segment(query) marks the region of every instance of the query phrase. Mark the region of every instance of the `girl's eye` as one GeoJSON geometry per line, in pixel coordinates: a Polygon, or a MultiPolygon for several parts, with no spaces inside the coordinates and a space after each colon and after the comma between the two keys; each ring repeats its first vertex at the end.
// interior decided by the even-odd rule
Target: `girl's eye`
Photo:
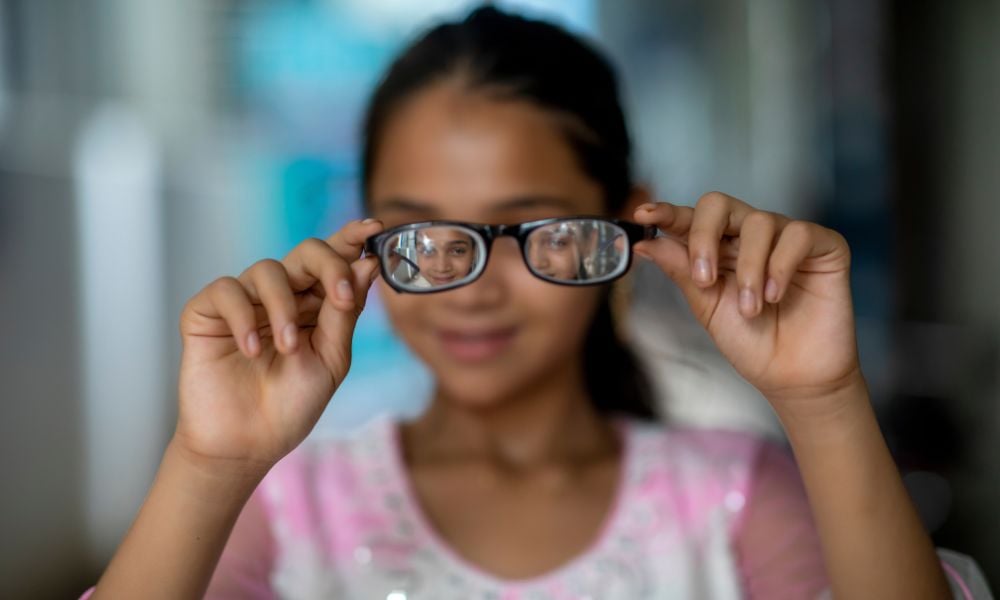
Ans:
{"type": "Polygon", "coordinates": [[[548,246],[553,249],[562,249],[566,248],[570,245],[570,241],[567,236],[552,236],[548,241],[548,246]]]}
{"type": "Polygon", "coordinates": [[[451,255],[456,256],[463,256],[468,253],[468,249],[464,247],[458,246],[460,247],[454,247],[450,249],[451,255]]]}
{"type": "Polygon", "coordinates": [[[418,252],[423,256],[433,256],[436,252],[436,248],[432,246],[418,246],[418,252]]]}

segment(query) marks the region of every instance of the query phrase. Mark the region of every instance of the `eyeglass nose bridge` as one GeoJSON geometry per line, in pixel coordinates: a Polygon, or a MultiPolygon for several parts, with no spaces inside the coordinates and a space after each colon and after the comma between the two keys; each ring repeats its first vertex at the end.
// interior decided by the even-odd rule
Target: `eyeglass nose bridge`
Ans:
{"type": "Polygon", "coordinates": [[[518,252],[526,268],[531,269],[524,254],[527,236],[523,232],[523,227],[519,224],[514,225],[504,224],[495,225],[483,224],[470,228],[482,237],[485,252],[481,261],[470,278],[462,284],[463,287],[473,283],[479,279],[486,270],[493,256],[494,242],[502,237],[511,237],[516,241],[518,252]]]}
{"type": "Polygon", "coordinates": [[[521,229],[521,225],[507,225],[501,224],[499,225],[482,225],[480,231],[484,238],[487,244],[492,244],[493,241],[501,237],[507,236],[512,237],[518,240],[519,244],[522,242],[520,234],[521,229]]]}

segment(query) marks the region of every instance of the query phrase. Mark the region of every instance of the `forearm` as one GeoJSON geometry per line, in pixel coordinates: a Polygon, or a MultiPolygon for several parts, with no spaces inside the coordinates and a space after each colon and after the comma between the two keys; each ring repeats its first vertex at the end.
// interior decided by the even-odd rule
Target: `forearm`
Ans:
{"type": "Polygon", "coordinates": [[[263,476],[258,470],[236,469],[224,472],[197,465],[171,444],[166,451],[153,485],[135,520],[98,584],[91,599],[116,598],[150,598],[181,599],[202,597],[240,511],[263,476]]]}
{"type": "Polygon", "coordinates": [[[802,475],[819,532],[834,596],[838,598],[950,598],[948,586],[932,544],[910,500],[880,431],[871,406],[865,382],[860,377],[834,396],[792,403],[782,401],[779,416],[786,430],[802,475]]]}

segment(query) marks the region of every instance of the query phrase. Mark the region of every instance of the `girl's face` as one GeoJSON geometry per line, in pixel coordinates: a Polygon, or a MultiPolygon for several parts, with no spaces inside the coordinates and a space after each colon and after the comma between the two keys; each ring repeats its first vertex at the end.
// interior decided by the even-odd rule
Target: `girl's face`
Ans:
{"type": "Polygon", "coordinates": [[[558,227],[548,227],[542,229],[531,238],[527,251],[529,261],[536,270],[550,277],[563,280],[577,280],[581,264],[580,248],[574,231],[560,230],[567,226],[563,225],[558,227]]]}
{"type": "Polygon", "coordinates": [[[475,243],[466,233],[449,228],[430,228],[421,232],[416,241],[416,262],[421,274],[427,278],[429,282],[435,285],[447,284],[465,277],[472,271],[475,254],[475,243]]]}
{"type": "MultiPolygon", "coordinates": [[[[553,116],[527,101],[494,99],[465,91],[451,81],[423,89],[396,109],[383,129],[369,187],[372,212],[388,228],[406,223],[441,219],[493,224],[510,224],[556,216],[605,214],[601,188],[583,173],[553,116]]],[[[486,407],[554,377],[577,376],[584,338],[601,296],[601,288],[560,286],[540,280],[528,272],[515,239],[503,237],[495,241],[485,270],[478,280],[463,287],[429,295],[397,293],[383,282],[380,289],[389,317],[400,336],[434,373],[439,387],[448,397],[472,406],[486,407]]],[[[450,257],[440,253],[426,272],[444,279],[463,269],[460,253],[450,257]]],[[[578,268],[571,251],[554,246],[548,250],[554,269],[578,268]]],[[[439,251],[462,240],[428,240],[439,251]]]]}

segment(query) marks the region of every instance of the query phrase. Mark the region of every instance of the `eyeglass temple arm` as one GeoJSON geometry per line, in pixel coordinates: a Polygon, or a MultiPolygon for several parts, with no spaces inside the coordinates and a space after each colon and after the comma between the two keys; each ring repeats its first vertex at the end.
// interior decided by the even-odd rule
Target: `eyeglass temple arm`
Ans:
{"type": "Polygon", "coordinates": [[[659,230],[655,225],[643,226],[635,223],[627,222],[624,225],[630,241],[633,244],[641,241],[653,239],[659,237],[659,230]]]}

